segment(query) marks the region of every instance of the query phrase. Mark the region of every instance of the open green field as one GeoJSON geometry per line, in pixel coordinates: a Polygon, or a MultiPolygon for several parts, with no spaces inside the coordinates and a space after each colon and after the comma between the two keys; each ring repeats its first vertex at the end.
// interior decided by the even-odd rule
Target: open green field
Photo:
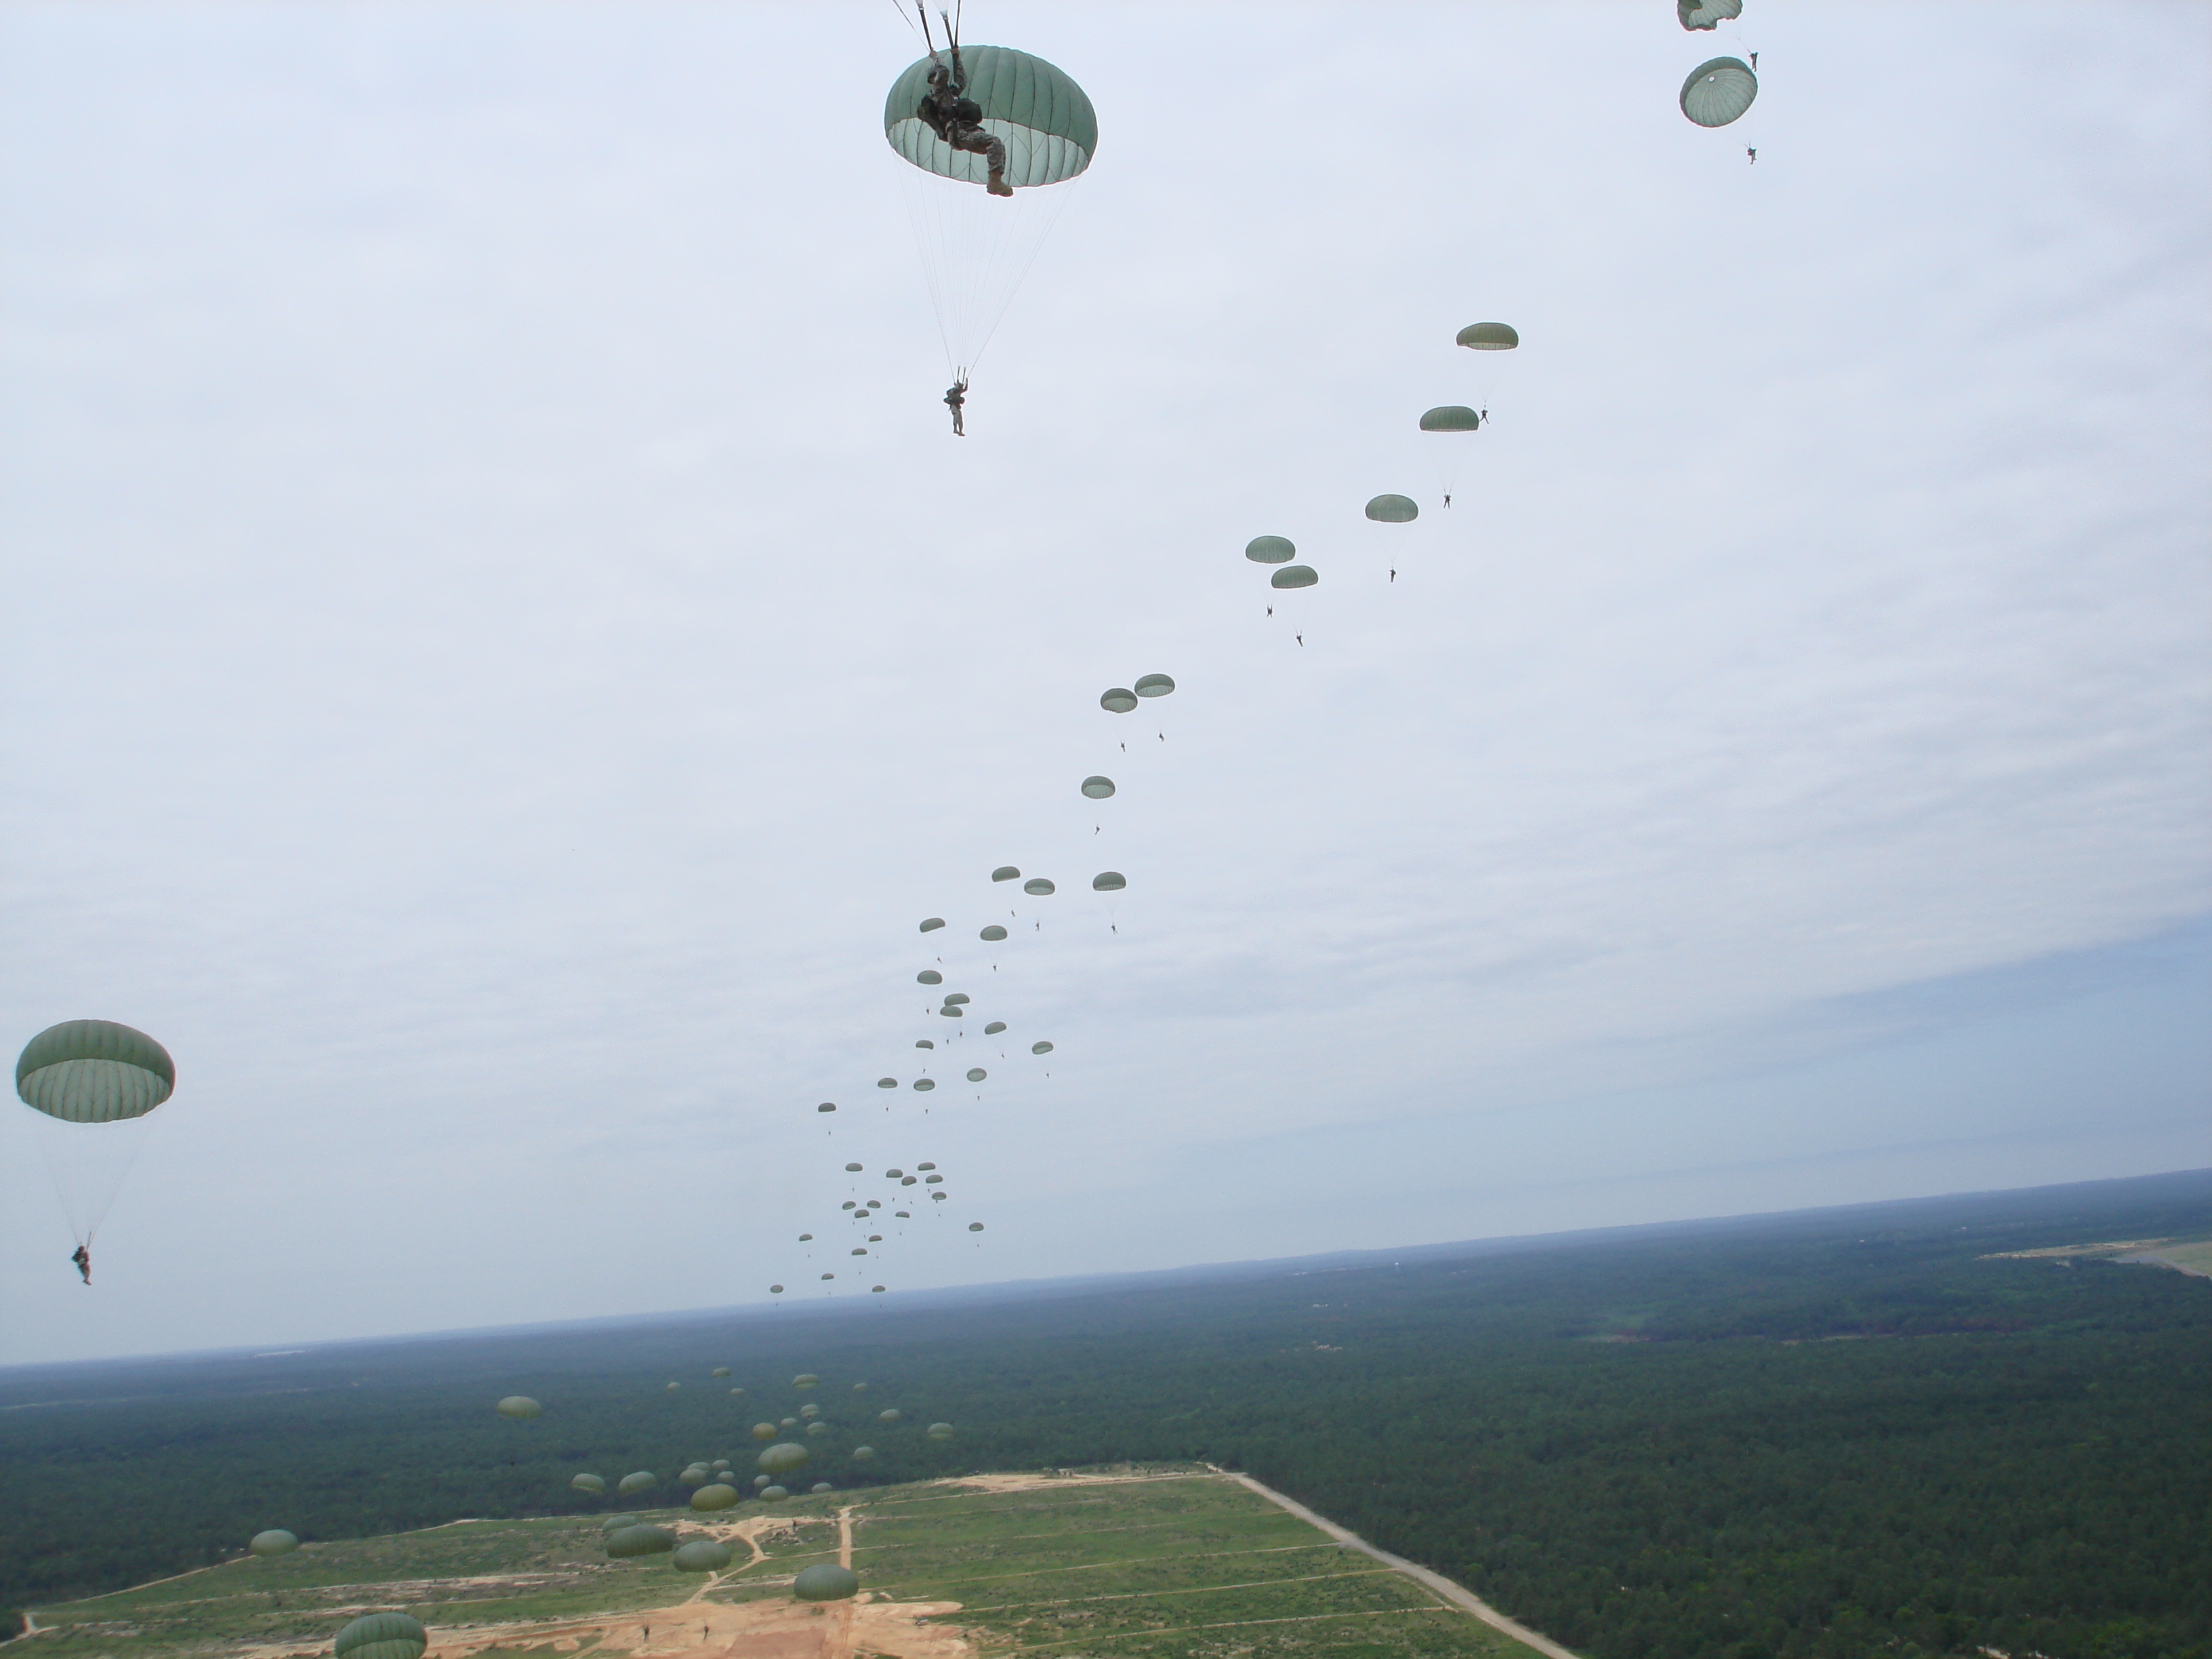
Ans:
{"type": "Polygon", "coordinates": [[[337,1627],[365,1610],[401,1607],[432,1627],[434,1656],[556,1653],[907,1655],[912,1659],[1040,1653],[1132,1659],[1224,1659],[1255,1651],[1397,1659],[1528,1656],[1532,1650],[1222,1475],[1186,1468],[922,1483],[744,1506],[713,1518],[676,1509],[635,1512],[680,1530],[724,1536],[738,1556],[732,1570],[712,1577],[677,1573],[665,1558],[608,1562],[596,1520],[468,1521],[415,1533],[308,1546],[273,1560],[246,1558],[104,1596],[38,1609],[27,1649],[82,1659],[325,1652],[337,1627]],[[790,1602],[791,1575],[844,1553],[861,1577],[869,1605],[830,1618],[790,1602]]]}

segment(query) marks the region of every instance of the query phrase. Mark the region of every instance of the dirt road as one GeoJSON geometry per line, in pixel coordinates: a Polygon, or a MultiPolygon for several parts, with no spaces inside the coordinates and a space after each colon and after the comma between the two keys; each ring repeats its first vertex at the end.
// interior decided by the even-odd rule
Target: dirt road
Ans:
{"type": "Polygon", "coordinates": [[[1411,1578],[1449,1603],[1468,1612],[1484,1622],[1552,1659],[1579,1659],[1573,1652],[1514,1621],[1443,1576],[1374,1547],[1352,1533],[1245,1474],[1221,1471],[1224,1475],[1318,1528],[1340,1543],[1360,1552],[1411,1578]]]}

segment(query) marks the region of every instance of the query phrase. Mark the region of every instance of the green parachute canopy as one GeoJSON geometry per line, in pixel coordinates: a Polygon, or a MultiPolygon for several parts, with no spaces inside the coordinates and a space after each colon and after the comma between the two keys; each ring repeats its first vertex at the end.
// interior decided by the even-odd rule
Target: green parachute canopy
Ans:
{"type": "Polygon", "coordinates": [[[1419,429],[1427,432],[1468,432],[1476,430],[1480,423],[1477,410],[1462,405],[1431,407],[1419,419],[1419,429]]]}
{"type": "Polygon", "coordinates": [[[1249,560],[1265,564],[1279,564],[1287,562],[1295,556],[1296,550],[1294,544],[1287,538],[1272,535],[1264,535],[1255,538],[1246,545],[1245,556],[1249,560]]]}
{"type": "Polygon", "coordinates": [[[1286,566],[1274,572],[1271,578],[1271,586],[1277,589],[1298,589],[1316,586],[1319,580],[1318,573],[1310,566],[1299,564],[1286,566]]]}
{"type": "Polygon", "coordinates": [[[864,1462],[871,1460],[876,1455],[875,1449],[871,1446],[862,1445],[854,1448],[851,1454],[852,1460],[857,1462],[864,1462]]]}
{"type": "MultiPolygon", "coordinates": [[[[833,1483],[826,1481],[821,1481],[816,1483],[810,1490],[815,1496],[830,1492],[835,1490],[833,1483]]],[[[881,1286],[874,1288],[880,1290],[881,1286]]]]}
{"type": "Polygon", "coordinates": [[[998,942],[1006,939],[1008,936],[1006,929],[1002,925],[992,924],[979,931],[979,939],[987,942],[998,942]]]}
{"type": "Polygon", "coordinates": [[[1120,872],[1106,871],[1095,876],[1091,884],[1095,891],[1119,891],[1126,889],[1127,882],[1125,876],[1120,872]]]}
{"type": "Polygon", "coordinates": [[[734,1486],[718,1480],[701,1486],[690,1495],[690,1506],[696,1512],[714,1512],[732,1507],[740,1500],[740,1494],[734,1486]]]}
{"type": "Polygon", "coordinates": [[[892,1077],[885,1077],[878,1079],[877,1087],[886,1089],[894,1089],[898,1086],[896,1079],[892,1077]]]}
{"type": "Polygon", "coordinates": [[[1685,30],[1714,30],[1719,21],[1735,19],[1741,15],[1743,0],[1677,0],[1678,19],[1685,30]]]}
{"type": "Polygon", "coordinates": [[[1460,346],[1479,350],[1501,350],[1516,349],[1519,342],[1517,332],[1511,325],[1493,322],[1479,322],[1462,328],[1455,337],[1455,343],[1460,346]]]}
{"type": "Polygon", "coordinates": [[[267,1557],[287,1554],[299,1547],[299,1540],[295,1534],[286,1529],[276,1528],[257,1533],[249,1542],[248,1549],[254,1556],[267,1557]]]}
{"type": "Polygon", "coordinates": [[[817,1374],[802,1373],[794,1376],[792,1381],[792,1385],[794,1389],[807,1390],[819,1386],[821,1380],[817,1374]]]}
{"type": "Polygon", "coordinates": [[[886,1424],[895,1424],[902,1420],[902,1413],[895,1408],[889,1408],[878,1413],[878,1421],[886,1424]]]}
{"type": "Polygon", "coordinates": [[[732,1375],[731,1368],[725,1366],[718,1366],[712,1369],[710,1376],[715,1378],[726,1378],[732,1375]]]}
{"type": "Polygon", "coordinates": [[[832,1563],[818,1563],[800,1570],[793,1581],[793,1593],[798,1599],[817,1602],[848,1599],[859,1591],[860,1581],[857,1575],[849,1569],[832,1563]]]}
{"type": "Polygon", "coordinates": [[[638,1524],[638,1518],[635,1515],[618,1514],[604,1517],[601,1524],[603,1535],[609,1535],[627,1527],[638,1524]]]}
{"type": "Polygon", "coordinates": [[[823,1103],[817,1107],[817,1113],[833,1113],[836,1109],[833,1103],[823,1103]]]}
{"type": "Polygon", "coordinates": [[[969,1069],[966,1074],[967,1080],[972,1083],[984,1081],[988,1074],[984,1068],[976,1067],[969,1069]]]}
{"type": "Polygon", "coordinates": [[[971,1000],[969,994],[957,992],[945,994],[943,1000],[945,1005],[950,1006],[958,1006],[969,1004],[971,1000]]]}
{"type": "Polygon", "coordinates": [[[912,1086],[915,1091],[927,1092],[933,1091],[936,1085],[933,1080],[927,1078],[915,1079],[912,1086]]]}
{"type": "Polygon", "coordinates": [[[1032,1044],[1031,1051],[1033,1054],[1042,1055],[1053,1051],[1054,1046],[1050,1041],[1041,1041],[1032,1044]]]}
{"type": "Polygon", "coordinates": [[[771,1502],[781,1500],[789,1496],[787,1489],[780,1485],[773,1484],[760,1487],[758,1495],[763,1501],[771,1502]]]}
{"type": "Polygon", "coordinates": [[[762,1472],[775,1476],[790,1473],[804,1467],[810,1460],[811,1453],[804,1445],[791,1442],[784,1442],[769,1446],[759,1454],[757,1465],[762,1472]]]}
{"type": "Polygon", "coordinates": [[[1733,57],[1719,57],[1698,66],[1684,82],[1678,101],[1683,113],[1692,123],[1706,128],[1717,128],[1733,123],[1747,111],[1758,94],[1757,77],[1747,64],[1733,57]]]}
{"type": "Polygon", "coordinates": [[[862,1170],[863,1167],[859,1162],[850,1162],[844,1166],[846,1171],[849,1173],[857,1173],[862,1170]]]}
{"type": "Polygon", "coordinates": [[[1405,495],[1384,494],[1373,498],[1366,504],[1364,514],[1370,520],[1386,523],[1404,523],[1418,519],[1419,510],[1417,503],[1405,495]]]}
{"type": "Polygon", "coordinates": [[[757,1423],[750,1431],[752,1437],[759,1441],[773,1441],[777,1436],[777,1425],[771,1423],[757,1423]]]}
{"type": "Polygon", "coordinates": [[[925,1432],[930,1437],[939,1439],[949,1439],[954,1433],[953,1425],[948,1423],[940,1422],[930,1425],[925,1432]]]}
{"type": "Polygon", "coordinates": [[[1009,865],[1000,866],[993,871],[991,878],[994,883],[1020,878],[1021,872],[1018,867],[1009,865]]]}
{"type": "MultiPolygon", "coordinates": [[[[968,80],[964,96],[981,106],[981,126],[1006,143],[1006,179],[1017,187],[1044,186],[1073,179],[1087,169],[1097,143],[1097,125],[1091,100],[1071,77],[1045,60],[1010,48],[975,45],[960,50],[968,80]]],[[[982,155],[953,150],[919,114],[934,58],[916,59],[896,81],[887,95],[884,119],[887,141],[900,157],[927,173],[981,185],[986,180],[987,161],[982,155]]]]}
{"type": "Polygon", "coordinates": [[[535,1399],[517,1395],[502,1398],[496,1403],[495,1409],[500,1415],[511,1419],[526,1420],[538,1418],[542,1413],[542,1406],[535,1399]]]}
{"type": "Polygon", "coordinates": [[[657,1485],[658,1476],[651,1471],[637,1471],[624,1476],[617,1484],[617,1493],[625,1496],[648,1490],[657,1485]]]}
{"type": "Polygon", "coordinates": [[[945,927],[946,924],[944,919],[939,917],[926,918],[920,925],[919,931],[926,933],[945,927]]]}
{"type": "Polygon", "coordinates": [[[606,1483],[603,1478],[594,1474],[582,1473],[573,1476],[569,1483],[574,1490],[590,1494],[603,1494],[606,1488],[606,1483]]]}
{"type": "Polygon", "coordinates": [[[1115,793],[1115,787],[1112,780],[1103,776],[1095,775],[1084,780],[1080,787],[1082,794],[1089,799],[1100,799],[1109,798],[1115,793]]]}
{"type": "Polygon", "coordinates": [[[994,1021],[987,1024],[984,1030],[984,1035],[995,1035],[1004,1031],[1008,1028],[1004,1021],[994,1021]]]}
{"type": "Polygon", "coordinates": [[[1100,706],[1108,711],[1118,714],[1130,712],[1137,708],[1139,700],[1133,690],[1127,688],[1111,688],[1100,696],[1100,706]]]}
{"type": "Polygon", "coordinates": [[[641,1523],[619,1529],[606,1536],[604,1551],[610,1559],[624,1559],[668,1553],[675,1547],[675,1535],[664,1528],[641,1523]]]}
{"type": "Polygon", "coordinates": [[[378,1612],[357,1618],[339,1630],[334,1640],[334,1659],[420,1659],[428,1643],[424,1626],[410,1615],[395,1612],[378,1612]]]}
{"type": "MultiPolygon", "coordinates": [[[[708,1539],[696,1539],[678,1547],[673,1553],[671,1565],[678,1571],[694,1572],[718,1571],[729,1566],[732,1559],[732,1553],[726,1545],[708,1539]]],[[[732,1491],[732,1497],[733,1503],[737,1496],[732,1491]]]]}
{"type": "Polygon", "coordinates": [[[1039,878],[1025,882],[1023,888],[1025,894],[1035,896],[1048,896],[1056,892],[1056,884],[1049,879],[1039,878]]]}
{"type": "Polygon", "coordinates": [[[916,975],[917,982],[927,986],[934,986],[943,983],[943,976],[941,972],[933,969],[924,969],[916,975]]]}
{"type": "Polygon", "coordinates": [[[145,1115],[168,1098],[174,1088],[174,1063],[161,1045],[141,1031],[113,1022],[88,1019],[62,1022],[40,1032],[22,1049],[15,1069],[18,1096],[34,1109],[58,1121],[79,1124],[108,1123],[145,1115]]]}
{"type": "Polygon", "coordinates": [[[1140,697],[1153,698],[1170,694],[1176,690],[1176,684],[1170,677],[1163,673],[1151,673],[1140,677],[1135,683],[1134,690],[1140,697]]]}
{"type": "Polygon", "coordinates": [[[980,1232],[985,1230],[984,1224],[979,1222],[971,1222],[968,1226],[968,1231],[974,1232],[980,1232]]]}

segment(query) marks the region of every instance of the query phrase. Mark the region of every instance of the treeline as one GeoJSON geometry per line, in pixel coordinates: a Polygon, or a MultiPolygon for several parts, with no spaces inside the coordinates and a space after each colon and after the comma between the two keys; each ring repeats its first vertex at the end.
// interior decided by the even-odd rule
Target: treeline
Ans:
{"type": "Polygon", "coordinates": [[[2000,1651],[2075,1659],[2212,1659],[2212,1283],[2146,1267],[1980,1258],[2050,1243],[2212,1231],[2212,1177],[2171,1178],[1410,1258],[1402,1267],[1363,1263],[853,1318],[718,1321],[323,1350],[287,1358],[0,1378],[0,1406],[58,1397],[74,1404],[0,1412],[0,1580],[18,1603],[109,1589],[228,1554],[264,1525],[325,1537],[393,1531],[465,1516],[606,1510],[567,1490],[572,1472],[673,1471],[700,1455],[750,1462],[749,1424],[816,1401],[833,1425],[813,1470],[845,1486],[969,1470],[1193,1458],[1245,1468],[1389,1548],[1431,1565],[1594,1659],[1832,1659],[2000,1651]],[[519,1390],[546,1401],[535,1423],[496,1419],[489,1401],[519,1390]],[[958,1425],[949,1448],[921,1437],[934,1419],[958,1425]],[[799,1369],[825,1379],[805,1396],[787,1386],[799,1369]],[[863,1440],[881,1450],[865,1468],[846,1455],[863,1440]]]}

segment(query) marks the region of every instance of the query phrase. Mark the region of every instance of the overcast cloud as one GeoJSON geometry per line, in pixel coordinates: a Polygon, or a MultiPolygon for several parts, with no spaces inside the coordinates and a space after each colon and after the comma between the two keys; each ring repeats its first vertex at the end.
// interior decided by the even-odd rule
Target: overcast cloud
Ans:
{"type": "Polygon", "coordinates": [[[980,3],[968,31],[1057,61],[1092,94],[1102,145],[976,377],[965,442],[946,432],[944,362],[880,128],[882,92],[915,51],[892,6],[15,6],[1,13],[6,915],[0,1031],[109,1017],[161,1036],[180,1074],[81,1289],[23,1112],[0,1134],[0,1358],[64,1358],[752,1302],[815,1274],[789,1241],[837,1205],[842,1160],[942,1163],[956,1199],[882,1261],[896,1288],[1443,1240],[2115,1175],[2212,1164],[2209,216],[2212,9],[1790,5],[1750,0],[1762,95],[1739,129],[1692,129],[1673,100],[1712,38],[1684,34],[1666,6],[1044,7],[980,3]],[[1019,1044],[982,1091],[878,1093],[938,1025],[912,975],[938,956],[1019,1044]],[[1009,860],[1061,884],[993,961],[974,933],[1007,906],[988,872],[1009,860]],[[1420,410],[1486,402],[1445,513],[1420,410]],[[1293,537],[1322,584],[1278,596],[1240,549],[1262,532],[1293,537]],[[1121,719],[1096,696],[1156,669],[1180,689],[1121,719]],[[1487,317],[1519,326],[1516,354],[1455,351],[1454,330],[1487,317]],[[1413,526],[1362,519],[1379,490],[1421,499],[1413,526]]]}

